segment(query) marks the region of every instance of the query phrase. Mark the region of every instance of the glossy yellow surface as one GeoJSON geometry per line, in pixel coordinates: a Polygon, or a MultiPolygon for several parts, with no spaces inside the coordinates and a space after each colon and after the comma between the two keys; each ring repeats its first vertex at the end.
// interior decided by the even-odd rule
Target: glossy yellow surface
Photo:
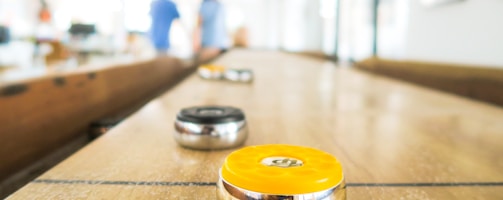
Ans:
{"type": "Polygon", "coordinates": [[[220,65],[208,64],[206,65],[202,65],[198,68],[203,69],[204,69],[208,70],[212,72],[223,72],[225,71],[225,67],[220,65]]]}
{"type": "Polygon", "coordinates": [[[290,145],[271,144],[271,145],[250,146],[236,151],[230,154],[226,159],[221,171],[222,178],[227,182],[237,187],[251,191],[269,194],[303,194],[323,191],[337,186],[343,179],[342,167],[336,158],[329,154],[313,148],[290,145]],[[303,165],[287,167],[269,166],[264,164],[262,160],[272,157],[283,157],[301,161],[303,165]]]}

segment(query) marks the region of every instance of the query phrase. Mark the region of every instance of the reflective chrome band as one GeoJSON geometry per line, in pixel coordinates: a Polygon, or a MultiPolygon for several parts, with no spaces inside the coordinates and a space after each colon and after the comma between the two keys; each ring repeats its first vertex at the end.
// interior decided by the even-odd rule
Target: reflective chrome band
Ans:
{"type": "Polygon", "coordinates": [[[182,146],[194,149],[206,150],[213,149],[222,149],[235,147],[241,145],[246,140],[248,132],[245,120],[220,124],[199,124],[175,120],[175,130],[174,137],[177,142],[182,146]]]}
{"type": "Polygon", "coordinates": [[[346,200],[346,188],[344,180],[338,185],[331,189],[314,193],[307,194],[291,195],[264,194],[245,190],[238,187],[232,185],[220,178],[217,184],[217,199],[222,200],[346,200]]]}

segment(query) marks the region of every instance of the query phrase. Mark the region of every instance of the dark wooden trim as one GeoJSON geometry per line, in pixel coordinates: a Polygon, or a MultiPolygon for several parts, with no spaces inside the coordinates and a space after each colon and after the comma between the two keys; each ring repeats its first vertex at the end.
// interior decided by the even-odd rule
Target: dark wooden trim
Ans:
{"type": "Polygon", "coordinates": [[[333,61],[335,62],[333,57],[329,55],[327,55],[323,52],[319,51],[311,51],[295,52],[283,51],[285,52],[308,57],[316,59],[329,60],[333,61]]]}
{"type": "Polygon", "coordinates": [[[0,97],[9,97],[18,95],[23,93],[27,91],[28,91],[28,86],[24,84],[13,84],[15,85],[11,85],[0,88],[0,97]]]}
{"type": "Polygon", "coordinates": [[[387,60],[374,57],[357,63],[356,66],[361,69],[374,73],[391,77],[398,79],[415,83],[428,87],[490,103],[503,106],[503,68],[484,66],[474,66],[440,63],[409,61],[403,61],[387,60]]]}
{"type": "Polygon", "coordinates": [[[137,108],[147,102],[160,93],[172,87],[195,70],[195,62],[186,62],[165,56],[156,58],[151,60],[107,67],[93,70],[72,72],[55,77],[50,75],[24,81],[0,88],[0,156],[1,160],[0,171],[0,181],[5,179],[66,144],[74,138],[79,137],[87,131],[90,124],[94,121],[121,113],[132,108],[137,108]]]}

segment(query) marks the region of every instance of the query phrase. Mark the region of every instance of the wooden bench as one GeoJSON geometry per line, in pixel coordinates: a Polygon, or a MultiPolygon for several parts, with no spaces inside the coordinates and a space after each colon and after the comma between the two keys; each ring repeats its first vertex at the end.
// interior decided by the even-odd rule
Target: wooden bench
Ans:
{"type": "Polygon", "coordinates": [[[0,180],[4,179],[27,166],[43,156],[59,148],[73,139],[78,137],[86,132],[91,122],[111,116],[145,103],[156,95],[174,85],[194,70],[193,63],[186,63],[174,58],[164,57],[144,61],[98,68],[82,69],[71,72],[54,73],[24,81],[5,83],[0,86],[0,180]]]}
{"type": "Polygon", "coordinates": [[[474,66],[454,64],[444,63],[424,62],[414,61],[402,61],[390,60],[373,57],[365,60],[356,64],[357,67],[374,73],[391,77],[402,80],[413,82],[424,86],[441,90],[470,98],[503,106],[503,69],[497,67],[481,66],[474,66]]]}

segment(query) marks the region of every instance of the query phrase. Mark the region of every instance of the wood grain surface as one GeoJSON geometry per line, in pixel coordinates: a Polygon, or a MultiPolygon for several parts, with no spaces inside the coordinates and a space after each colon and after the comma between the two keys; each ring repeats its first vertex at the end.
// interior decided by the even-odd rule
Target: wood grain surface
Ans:
{"type": "Polygon", "coordinates": [[[12,195],[9,199],[215,199],[215,183],[218,178],[218,171],[225,157],[234,150],[214,151],[197,151],[185,149],[177,145],[172,136],[174,115],[182,108],[197,105],[228,105],[243,108],[249,121],[250,135],[245,145],[283,143],[315,147],[330,153],[339,158],[344,168],[348,191],[348,199],[503,199],[503,144],[503,109],[425,88],[347,68],[335,67],[333,63],[322,60],[271,51],[239,51],[230,52],[214,62],[233,68],[249,68],[255,71],[255,81],[251,84],[245,84],[202,80],[194,74],[166,94],[152,101],[121,124],[74,155],[12,195]]]}

